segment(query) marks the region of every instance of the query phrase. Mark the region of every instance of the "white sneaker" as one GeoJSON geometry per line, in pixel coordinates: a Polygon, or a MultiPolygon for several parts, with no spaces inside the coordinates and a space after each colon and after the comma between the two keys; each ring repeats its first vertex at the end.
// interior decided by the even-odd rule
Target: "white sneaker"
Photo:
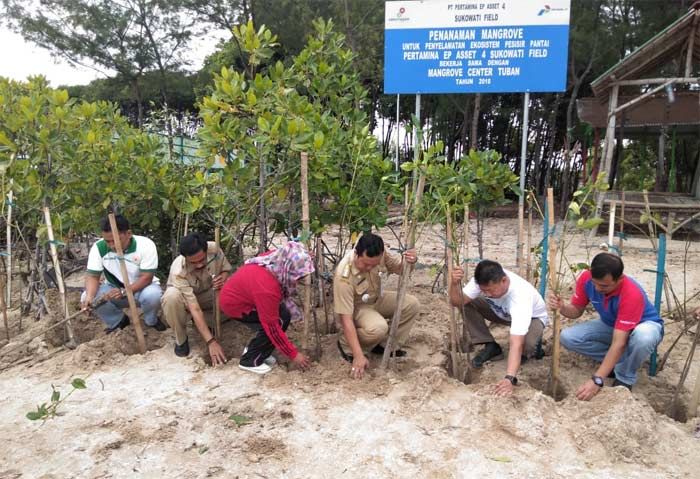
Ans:
{"type": "MultiPolygon", "coordinates": [[[[277,363],[277,362],[276,358],[272,355],[270,355],[264,360],[264,364],[269,365],[267,366],[274,367],[277,363]]],[[[246,354],[248,350],[246,346],[243,351],[242,355],[246,354]]]]}
{"type": "Polygon", "coordinates": [[[263,375],[270,372],[273,369],[268,365],[264,363],[257,366],[246,366],[239,364],[239,368],[243,370],[255,373],[261,375],[263,375]]]}

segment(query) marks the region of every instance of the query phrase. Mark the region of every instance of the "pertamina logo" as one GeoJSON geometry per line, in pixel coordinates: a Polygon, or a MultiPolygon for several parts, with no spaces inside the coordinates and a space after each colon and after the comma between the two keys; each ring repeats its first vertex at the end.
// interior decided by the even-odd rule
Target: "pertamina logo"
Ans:
{"type": "Polygon", "coordinates": [[[551,12],[558,11],[565,11],[569,9],[565,8],[553,8],[549,5],[545,4],[542,9],[538,12],[537,16],[542,16],[551,12]]]}
{"type": "Polygon", "coordinates": [[[406,15],[406,8],[404,7],[400,7],[397,11],[395,16],[389,19],[390,22],[403,22],[411,20],[406,15]]]}

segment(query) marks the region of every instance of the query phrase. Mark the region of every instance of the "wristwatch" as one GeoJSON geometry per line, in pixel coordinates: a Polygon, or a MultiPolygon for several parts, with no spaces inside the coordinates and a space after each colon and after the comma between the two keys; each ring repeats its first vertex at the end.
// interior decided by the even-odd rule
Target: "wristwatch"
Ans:
{"type": "Polygon", "coordinates": [[[121,288],[120,291],[122,297],[126,297],[126,290],[123,288],[121,288]]]}
{"type": "Polygon", "coordinates": [[[510,375],[505,375],[505,379],[509,380],[513,386],[516,386],[518,382],[518,380],[516,376],[510,375]]]}
{"type": "Polygon", "coordinates": [[[591,378],[595,384],[597,386],[601,388],[604,386],[604,379],[599,376],[593,375],[591,378]]]}

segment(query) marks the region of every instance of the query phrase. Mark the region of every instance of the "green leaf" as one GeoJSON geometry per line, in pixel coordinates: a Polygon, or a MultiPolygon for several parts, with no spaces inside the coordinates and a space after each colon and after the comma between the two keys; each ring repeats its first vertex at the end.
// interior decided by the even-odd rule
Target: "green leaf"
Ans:
{"type": "Polygon", "coordinates": [[[85,380],[84,380],[80,378],[74,378],[71,383],[72,387],[76,389],[86,389],[86,385],[85,380]]]}
{"type": "Polygon", "coordinates": [[[580,208],[579,204],[573,201],[572,201],[569,206],[569,208],[572,212],[578,216],[579,214],[580,216],[580,208]]]}
{"type": "Polygon", "coordinates": [[[603,223],[603,219],[601,218],[592,218],[586,219],[582,218],[577,221],[577,225],[579,228],[586,229],[591,229],[603,223]]]}
{"type": "Polygon", "coordinates": [[[54,403],[58,402],[60,399],[60,391],[54,389],[54,390],[51,397],[51,402],[54,403]]]}
{"type": "Polygon", "coordinates": [[[509,458],[505,456],[495,456],[491,457],[487,456],[488,459],[499,462],[508,463],[512,462],[512,459],[509,458]]]}
{"type": "Polygon", "coordinates": [[[27,419],[33,421],[41,419],[44,417],[40,413],[36,411],[31,411],[33,412],[28,412],[26,415],[27,419]]]}
{"type": "Polygon", "coordinates": [[[240,427],[244,425],[249,424],[252,422],[252,418],[246,416],[234,414],[229,417],[230,420],[233,420],[237,427],[240,427]]]}

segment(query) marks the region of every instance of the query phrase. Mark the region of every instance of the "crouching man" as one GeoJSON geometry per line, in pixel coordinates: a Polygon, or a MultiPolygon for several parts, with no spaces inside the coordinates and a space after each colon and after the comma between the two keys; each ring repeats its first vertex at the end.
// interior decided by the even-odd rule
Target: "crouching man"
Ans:
{"type": "Polygon", "coordinates": [[[581,316],[586,306],[590,301],[600,318],[574,325],[563,330],[560,337],[562,346],[568,350],[582,354],[600,363],[590,379],[580,386],[576,393],[579,400],[590,400],[603,388],[605,377],[614,377],[613,386],[621,386],[631,389],[637,380],[637,371],[644,360],[648,358],[662,340],[664,332],[663,322],[640,285],[633,279],[623,274],[624,265],[621,258],[609,253],[600,253],[594,257],[589,270],[583,272],[576,281],[576,290],[569,303],[563,302],[561,298],[553,294],[548,297],[549,306],[560,311],[563,316],[574,319],[581,316]]]}
{"type": "Polygon", "coordinates": [[[188,357],[190,350],[187,332],[187,323],[191,320],[207,345],[213,366],[225,363],[227,359],[221,346],[216,340],[210,329],[215,309],[215,291],[222,288],[232,269],[222,250],[217,247],[215,242],[208,242],[201,233],[192,233],[183,237],[180,243],[180,254],[171,265],[166,290],[162,299],[162,306],[164,317],[175,333],[176,342],[174,352],[179,357],[188,357]]]}

